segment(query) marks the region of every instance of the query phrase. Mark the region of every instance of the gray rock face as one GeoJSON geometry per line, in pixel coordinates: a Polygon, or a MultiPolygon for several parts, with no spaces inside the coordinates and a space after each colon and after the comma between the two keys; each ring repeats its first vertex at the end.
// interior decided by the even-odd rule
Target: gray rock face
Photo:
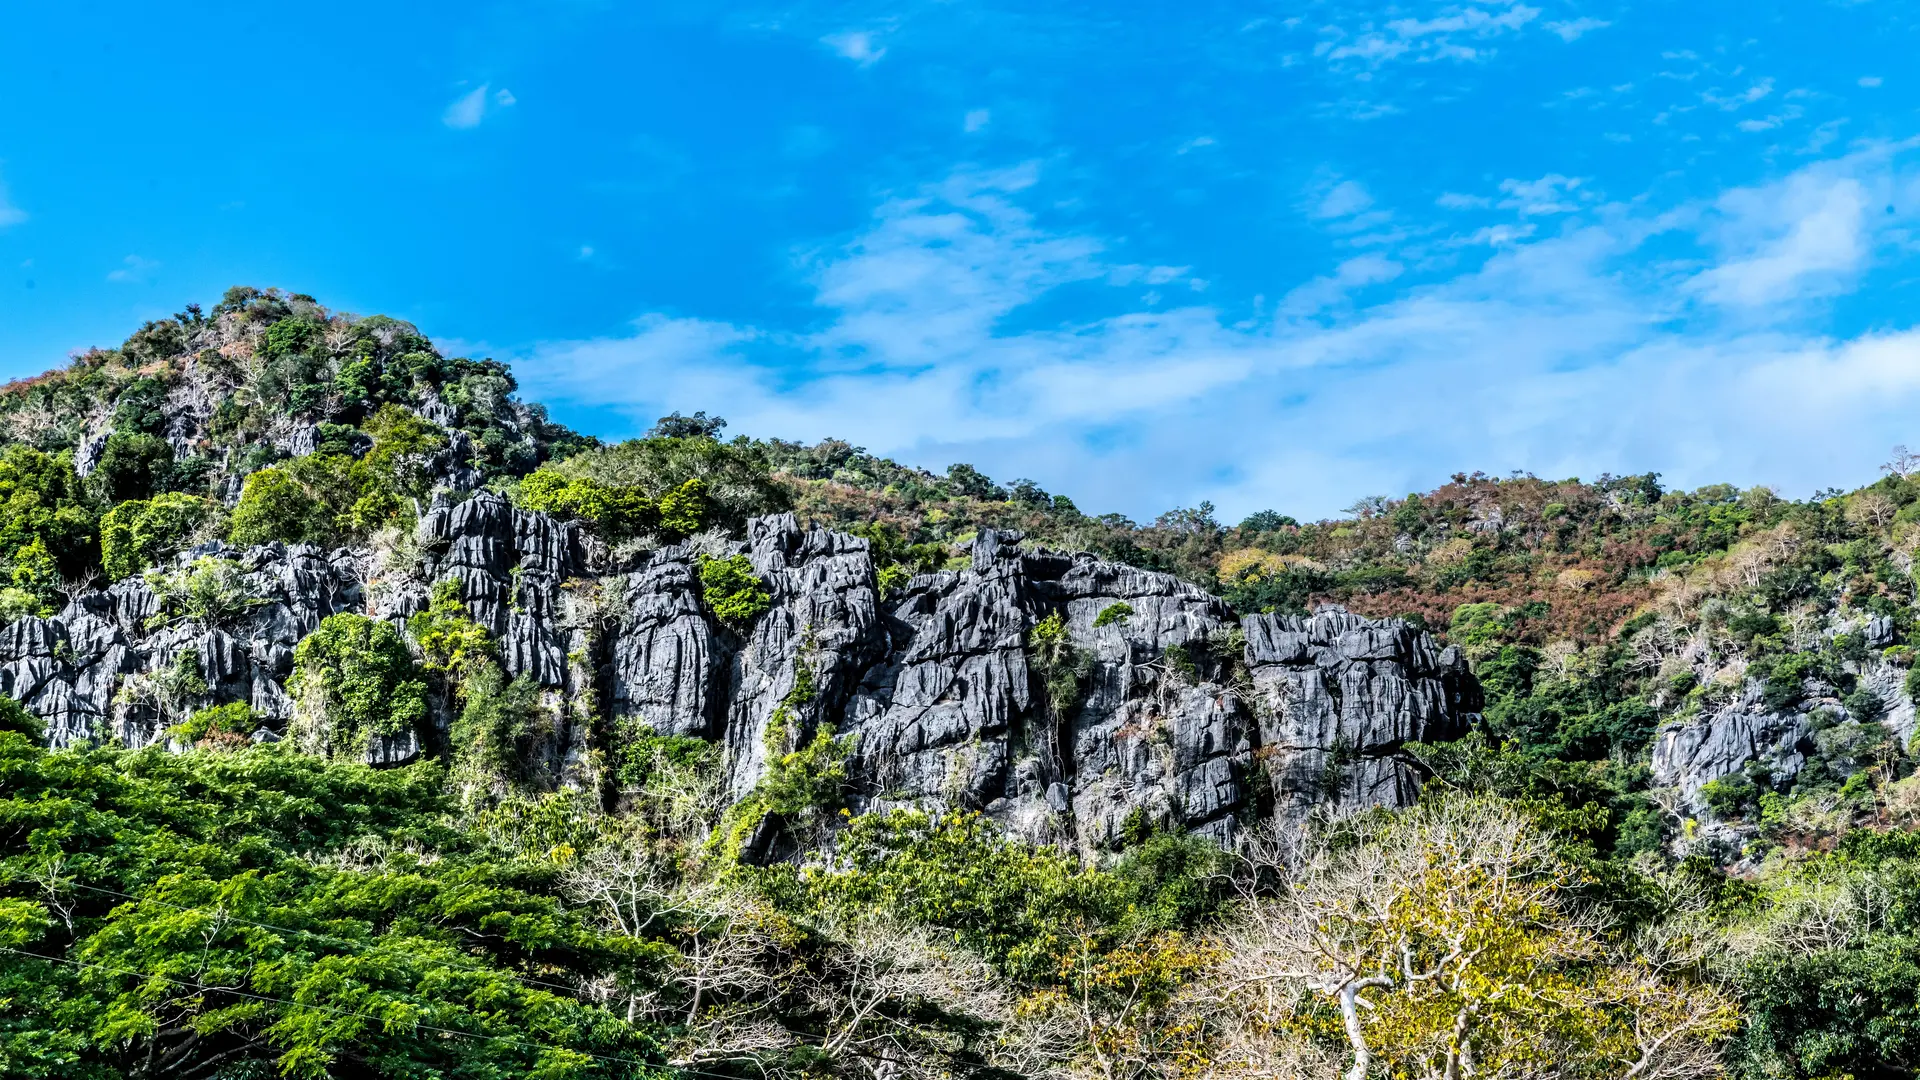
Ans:
{"type": "Polygon", "coordinates": [[[1777,714],[1766,711],[1757,686],[1751,686],[1740,700],[1695,723],[1664,726],[1656,735],[1652,758],[1653,782],[1660,787],[1676,787],[1697,813],[1704,812],[1699,790],[1712,781],[1743,771],[1749,763],[1762,763],[1779,783],[1789,782],[1804,768],[1813,730],[1807,714],[1800,712],[1777,714]]]}
{"type": "MultiPolygon", "coordinates": [[[[214,544],[193,552],[236,559],[261,601],[233,625],[161,624],[154,595],[137,577],[82,597],[54,619],[24,619],[0,629],[0,688],[46,719],[54,746],[110,740],[146,746],[195,706],[244,699],[268,718],[259,740],[279,738],[293,712],[285,687],[298,641],[333,612],[355,610],[401,622],[447,586],[498,640],[505,670],[542,688],[553,728],[535,739],[527,772],[551,784],[590,784],[596,748],[615,760],[636,727],[723,744],[731,793],[743,797],[767,774],[770,760],[824,733],[852,738],[853,798],[858,808],[981,809],[1017,834],[1092,848],[1115,844],[1136,826],[1154,823],[1226,839],[1245,820],[1407,803],[1421,782],[1404,744],[1459,736],[1478,710],[1478,689],[1461,658],[1397,621],[1372,621],[1331,608],[1307,619],[1257,615],[1240,624],[1218,598],[1175,578],[1081,555],[1022,550],[1017,534],[985,532],[971,545],[972,566],[917,577],[883,601],[867,541],[776,516],[751,521],[746,540],[720,551],[744,555],[770,594],[770,608],[745,627],[720,624],[702,598],[699,555],[689,546],[648,551],[617,573],[595,569],[578,526],[520,510],[485,490],[461,499],[440,495],[419,520],[419,564],[365,589],[374,554],[273,545],[236,552],[214,544]],[[1048,666],[1028,648],[1035,627],[1056,615],[1068,647],[1048,666]],[[183,697],[169,675],[188,655],[205,689],[183,697]]],[[[414,758],[445,732],[425,730],[368,746],[367,761],[393,765],[414,758]]]]}
{"type": "Polygon", "coordinates": [[[1436,651],[1432,638],[1397,621],[1372,621],[1334,609],[1324,609],[1310,618],[1257,615],[1246,620],[1247,646],[1253,681],[1263,700],[1258,736],[1280,816],[1294,820],[1325,806],[1339,813],[1383,805],[1405,805],[1418,793],[1419,767],[1402,751],[1406,743],[1460,738],[1481,707],[1478,687],[1457,647],[1436,651]]]}
{"type": "MultiPolygon", "coordinates": [[[[1849,718],[1845,704],[1824,684],[1808,681],[1809,696],[1792,710],[1774,713],[1764,704],[1764,685],[1755,679],[1744,683],[1739,698],[1705,716],[1663,726],[1656,735],[1651,763],[1656,786],[1677,788],[1692,816],[1711,817],[1699,791],[1709,782],[1754,768],[1762,770],[1776,788],[1784,789],[1796,779],[1818,749],[1816,713],[1825,714],[1827,725],[1850,719],[1871,729],[1882,728],[1901,746],[1909,745],[1916,731],[1916,707],[1904,689],[1906,670],[1876,657],[1853,666],[1858,688],[1871,694],[1880,705],[1871,715],[1849,718]]],[[[1867,622],[1868,634],[1891,635],[1890,625],[1874,627],[1878,619],[1867,622]]]]}
{"type": "Polygon", "coordinates": [[[22,619],[0,629],[0,691],[18,699],[47,722],[49,743],[56,747],[113,741],[136,747],[166,741],[165,729],[197,708],[229,701],[247,701],[271,722],[283,724],[293,712],[283,684],[291,673],[293,648],[329,614],[358,608],[360,588],[343,552],[330,557],[310,545],[270,545],[238,551],[213,543],[181,556],[179,566],[205,554],[235,560],[251,593],[261,599],[230,625],[210,626],[182,620],[163,621],[156,598],[143,580],[130,577],[105,590],[82,595],[52,619],[22,619]]]}

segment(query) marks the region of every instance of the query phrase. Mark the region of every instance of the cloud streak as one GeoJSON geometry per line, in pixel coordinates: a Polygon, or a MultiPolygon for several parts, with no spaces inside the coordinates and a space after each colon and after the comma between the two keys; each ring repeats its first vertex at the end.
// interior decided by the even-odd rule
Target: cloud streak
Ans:
{"type": "MultiPolygon", "coordinates": [[[[1899,328],[1836,342],[1798,316],[1860,284],[1881,246],[1911,223],[1866,212],[1891,193],[1915,191],[1897,147],[1807,166],[1777,182],[1659,211],[1590,201],[1580,183],[1560,175],[1502,185],[1508,213],[1565,222],[1538,236],[1517,225],[1475,265],[1444,278],[1417,273],[1393,250],[1346,258],[1252,320],[1203,304],[1163,307],[1148,271],[1117,262],[1102,239],[1041,229],[1026,206],[1047,203],[1037,168],[963,172],[883,202],[861,233],[803,264],[822,323],[804,332],[780,332],[704,319],[645,315],[627,334],[529,347],[516,366],[531,394],[569,407],[611,409],[634,431],[668,409],[722,409],[740,431],[813,439],[833,434],[933,468],[964,459],[1000,475],[1028,475],[1090,507],[1147,515],[1178,502],[1210,498],[1232,515],[1264,507],[1324,515],[1367,492],[1424,489],[1456,470],[1529,468],[1546,476],[1657,469],[1679,483],[1769,482],[1799,489],[1852,478],[1897,440],[1920,401],[1920,332],[1899,328]],[[1110,314],[1064,324],[1035,317],[1047,298],[1065,289],[1098,292],[1110,314]],[[1648,259],[1654,245],[1700,251],[1696,259],[1648,259]]],[[[1352,215],[1373,205],[1364,190],[1335,186],[1306,208],[1310,221],[1329,209],[1352,215]]],[[[1491,200],[1461,198],[1463,206],[1498,213],[1491,200]]]]}
{"type": "Polygon", "coordinates": [[[510,107],[517,104],[517,98],[508,90],[504,88],[494,91],[489,83],[484,83],[454,100],[442,115],[442,123],[449,128],[457,130],[466,130],[478,127],[492,110],[510,107]]]}
{"type": "Polygon", "coordinates": [[[28,215],[21,209],[11,202],[9,192],[4,180],[0,180],[0,228],[5,228],[22,223],[26,220],[28,215]]]}

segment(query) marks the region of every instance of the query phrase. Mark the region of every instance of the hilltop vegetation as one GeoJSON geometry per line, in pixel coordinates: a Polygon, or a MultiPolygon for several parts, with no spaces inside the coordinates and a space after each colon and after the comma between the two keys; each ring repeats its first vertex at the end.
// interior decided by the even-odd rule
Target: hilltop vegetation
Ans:
{"type": "MultiPolygon", "coordinates": [[[[241,555],[248,545],[348,546],[370,577],[420,559],[418,525],[434,506],[483,487],[582,531],[596,566],[629,567],[684,544],[703,609],[738,631],[769,611],[769,590],[735,543],[753,516],[787,510],[867,539],[883,594],[970,559],[963,545],[987,528],[1172,574],[1215,592],[1238,613],[1304,613],[1325,602],[1426,627],[1473,662],[1488,708],[1465,740],[1410,748],[1431,775],[1418,806],[1322,823],[1305,837],[1249,828],[1231,852],[1141,816],[1103,853],[1024,843],[972,812],[849,812],[846,739],[798,725],[815,691],[811,670],[781,691],[761,782],[730,792],[720,744],[630,725],[566,786],[527,766],[562,708],[505,663],[506,646],[456,584],[421,595],[396,618],[332,614],[283,658],[299,719],[273,742],[251,701],[208,702],[217,672],[188,648],[121,691],[167,721],[155,746],[45,748],[41,718],[0,696],[0,1074],[39,1077],[1095,1076],[1105,1080],[1278,1076],[1892,1079],[1920,1069],[1920,790],[1912,747],[1920,462],[1900,452],[1873,486],[1793,501],[1762,488],[1665,491],[1653,475],[1583,481],[1464,475],[1428,494],[1362,500],[1341,520],[1303,523],[1271,510],[1227,526],[1206,503],[1139,524],[960,464],[936,475],[846,445],[726,436],[718,417],[672,415],[642,438],[611,445],[568,430],[521,400],[505,364],[445,356],[408,323],[329,312],[310,297],[242,288],[0,392],[0,618],[11,635],[114,584],[141,583],[156,633],[239,627],[264,600],[241,555]],[[444,718],[445,744],[404,767],[369,768],[361,748],[420,728],[444,718]],[[1660,750],[1708,728],[1761,748],[1738,760],[1660,750]],[[808,841],[785,859],[743,859],[753,833],[771,817],[808,841]]],[[[1067,713],[1085,666],[1057,616],[1029,630],[1029,673],[1067,713]]],[[[575,590],[598,619],[624,601],[575,590]]],[[[1135,617],[1119,603],[1101,611],[1096,631],[1135,617]]]]}

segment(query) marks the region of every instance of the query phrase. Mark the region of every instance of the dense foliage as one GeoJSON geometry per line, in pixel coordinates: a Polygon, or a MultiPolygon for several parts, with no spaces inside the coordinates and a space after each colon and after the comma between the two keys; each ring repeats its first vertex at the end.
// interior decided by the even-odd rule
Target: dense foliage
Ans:
{"type": "Polygon", "coordinates": [[[432,765],[385,773],[266,748],[240,753],[46,753],[18,735],[0,735],[0,1009],[0,1073],[20,1077],[247,1076],[638,1076],[657,1071],[658,1049],[646,1030],[581,1000],[571,987],[541,977],[550,970],[589,973],[626,963],[618,942],[602,938],[552,895],[557,868],[503,855],[449,825],[440,772],[432,765]]]}
{"type": "MultiPolygon", "coordinates": [[[[1227,526],[1206,503],[1139,524],[959,463],[936,475],[839,443],[723,438],[719,417],[672,415],[642,437],[608,446],[553,425],[498,362],[445,356],[408,323],[329,312],[309,297],[243,288],[0,392],[0,622],[49,615],[104,585],[150,593],[142,630],[169,635],[156,667],[125,679],[117,704],[158,717],[161,747],[43,750],[41,720],[0,696],[0,1074],[12,1076],[778,1076],[1208,1078],[1300,1075],[1831,1078],[1913,1076],[1920,1061],[1920,787],[1910,735],[1920,617],[1920,460],[1901,452],[1875,485],[1791,502],[1765,489],[1665,491],[1654,475],[1559,481],[1463,474],[1428,494],[1361,499],[1339,520],[1303,523],[1271,510],[1227,526]],[[294,721],[280,744],[251,701],[221,700],[203,633],[239,630],[277,585],[251,573],[249,544],[355,545],[374,589],[421,558],[418,522],[429,506],[483,487],[580,528],[596,568],[633,568],[666,544],[693,552],[701,603],[731,650],[773,606],[772,590],[740,548],[750,517],[787,510],[866,540],[883,597],[969,560],[964,545],[985,527],[1170,572],[1214,591],[1240,613],[1303,614],[1326,602],[1427,627],[1471,662],[1487,698],[1484,717],[1460,743],[1406,748],[1432,774],[1420,805],[1281,837],[1253,831],[1231,852],[1130,819],[1113,851],[1076,852],[1013,840],[980,815],[852,811],[848,785],[856,744],[818,716],[809,643],[757,746],[725,746],[630,725],[580,760],[567,759],[562,722],[597,723],[594,700],[564,701],[509,669],[454,580],[414,593],[395,620],[333,614],[290,657],[294,721]],[[1797,743],[1687,792],[1654,781],[1655,738],[1737,713],[1805,725],[1797,743]],[[437,763],[376,772],[358,762],[418,743],[437,763]],[[765,763],[747,790],[731,788],[730,754],[765,763]],[[555,792],[562,760],[584,788],[555,792]]],[[[1025,629],[1029,670],[1054,721],[1070,726],[1088,691],[1091,657],[1057,613],[1025,629]]],[[[577,628],[589,639],[625,602],[581,587],[577,628]]],[[[1136,612],[1113,602],[1091,621],[1096,634],[1121,634],[1136,612]]],[[[1168,650],[1163,662],[1189,674],[1218,659],[1168,650]]]]}

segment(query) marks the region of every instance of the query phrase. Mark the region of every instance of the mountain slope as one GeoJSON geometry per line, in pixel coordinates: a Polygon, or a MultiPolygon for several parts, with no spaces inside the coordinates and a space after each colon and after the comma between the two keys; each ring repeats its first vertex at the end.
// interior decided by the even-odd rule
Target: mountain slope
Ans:
{"type": "Polygon", "coordinates": [[[1462,475],[1430,494],[1358,502],[1347,519],[1303,524],[1271,511],[1226,527],[1205,504],[1140,525],[959,464],[939,476],[836,443],[723,438],[718,418],[669,416],[646,438],[609,446],[549,422],[498,363],[444,357],[410,325],[329,313],[309,298],[242,289],[0,393],[0,501],[0,1073],[39,1076],[811,1075],[1232,1077],[1333,1073],[1365,1052],[1412,1076],[1449,1054],[1571,1076],[1902,1076],[1919,1041],[1899,992],[1917,949],[1919,781],[1909,775],[1920,484],[1904,454],[1869,488],[1791,503],[1761,489],[1663,492],[1654,476],[1554,481],[1462,475]],[[1366,978],[1371,1011],[1341,996],[1366,978]]]}

